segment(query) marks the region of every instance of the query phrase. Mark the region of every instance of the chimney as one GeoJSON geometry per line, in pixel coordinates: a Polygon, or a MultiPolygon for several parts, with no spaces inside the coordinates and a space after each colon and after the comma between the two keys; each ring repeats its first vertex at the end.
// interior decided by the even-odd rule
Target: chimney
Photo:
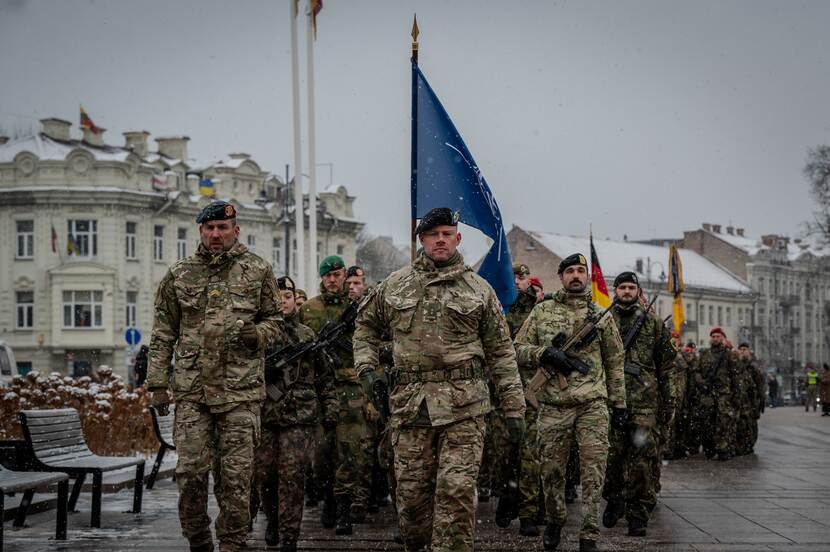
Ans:
{"type": "Polygon", "coordinates": [[[147,141],[150,134],[146,131],[130,131],[122,133],[125,139],[125,148],[131,150],[141,158],[145,158],[148,153],[148,143],[147,141]]]}
{"type": "Polygon", "coordinates": [[[48,137],[56,140],[65,141],[70,141],[70,133],[71,123],[65,120],[56,118],[47,118],[40,120],[42,127],[41,133],[48,137]]]}
{"type": "Polygon", "coordinates": [[[761,238],[763,245],[764,245],[771,248],[775,246],[778,236],[774,234],[770,234],[768,235],[763,235],[761,238]]]}
{"type": "Polygon", "coordinates": [[[637,258],[635,262],[635,272],[642,274],[644,269],[643,263],[643,259],[641,258],[637,258]]]}
{"type": "Polygon", "coordinates": [[[104,146],[103,135],[106,129],[99,127],[97,127],[98,132],[95,132],[87,128],[83,128],[83,141],[90,145],[97,146],[104,146]]]}
{"type": "Polygon", "coordinates": [[[3,145],[7,143],[9,139],[9,137],[4,135],[0,135],[0,145],[3,145]]]}
{"type": "Polygon", "coordinates": [[[713,223],[712,228],[713,233],[720,234],[721,232],[721,225],[719,224],[714,224],[713,223]]]}
{"type": "Polygon", "coordinates": [[[730,235],[734,235],[734,230],[735,230],[733,226],[727,226],[726,229],[727,234],[730,235]]]}
{"type": "Polygon", "coordinates": [[[161,154],[171,158],[183,161],[187,161],[187,142],[191,139],[186,136],[172,136],[170,137],[160,137],[155,139],[158,146],[158,152],[161,154]]]}
{"type": "Polygon", "coordinates": [[[744,237],[744,228],[737,228],[736,231],[737,236],[744,237]]]}
{"type": "Polygon", "coordinates": [[[249,159],[250,155],[246,153],[240,152],[234,152],[236,153],[231,153],[230,152],[229,157],[236,160],[242,160],[249,159]]]}
{"type": "Polygon", "coordinates": [[[712,230],[712,225],[709,223],[703,223],[702,226],[704,231],[711,232],[712,230]]]}

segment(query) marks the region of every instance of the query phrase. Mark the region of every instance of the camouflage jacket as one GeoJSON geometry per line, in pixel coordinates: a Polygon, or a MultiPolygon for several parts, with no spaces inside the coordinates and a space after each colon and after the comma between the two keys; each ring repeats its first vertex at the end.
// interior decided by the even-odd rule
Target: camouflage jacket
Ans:
{"type": "Polygon", "coordinates": [[[173,265],[159,284],[155,300],[155,316],[151,340],[147,385],[148,390],[166,388],[168,384],[168,368],[175,355],[172,385],[174,400],[186,400],[205,404],[218,411],[244,401],[260,401],[264,398],[263,371],[264,349],[283,339],[281,312],[276,282],[269,264],[238,242],[228,251],[216,256],[201,244],[195,254],[173,265]],[[260,349],[251,351],[240,339],[238,320],[255,322],[259,337],[260,349]]]}
{"type": "Polygon", "coordinates": [[[653,314],[644,312],[644,308],[638,304],[628,309],[616,303],[611,312],[621,336],[626,336],[639,315],[645,315],[646,319],[626,353],[625,361],[634,369],[626,371],[625,378],[626,401],[629,412],[633,415],[655,415],[660,413],[663,420],[673,415],[678,395],[678,386],[675,359],[677,352],[671,341],[670,335],[660,319],[653,314]],[[629,373],[639,371],[639,376],[629,373]]]}
{"type": "MultiPolygon", "coordinates": [[[[538,396],[540,404],[569,407],[597,399],[607,399],[615,407],[626,408],[623,344],[612,318],[607,316],[598,323],[596,336],[587,344],[572,351],[577,357],[591,366],[587,375],[574,371],[567,377],[568,387],[560,389],[556,379],[547,383],[538,396]]],[[[543,352],[549,346],[556,335],[563,332],[567,338],[585,322],[590,311],[592,317],[598,315],[599,311],[592,301],[590,291],[575,296],[559,289],[551,299],[536,305],[520,330],[515,341],[518,364],[537,369],[543,352]]]]}
{"type": "MultiPolygon", "coordinates": [[[[348,292],[332,293],[325,290],[321,282],[320,289],[320,294],[310,299],[303,304],[300,310],[300,322],[312,329],[315,333],[319,333],[326,323],[332,321],[337,321],[350,304],[348,292]]],[[[352,348],[346,344],[352,340],[352,331],[344,334],[342,344],[336,347],[337,362],[334,369],[335,381],[342,382],[359,383],[354,368],[352,348]]]]}
{"type": "Polygon", "coordinates": [[[491,410],[488,388],[484,378],[484,366],[488,367],[504,412],[509,417],[524,416],[525,406],[513,348],[501,305],[489,284],[464,264],[461,255],[457,254],[444,266],[438,267],[421,252],[413,265],[390,274],[361,305],[354,338],[355,362],[359,372],[378,367],[378,352],[385,330],[391,332],[393,347],[392,351],[397,384],[390,393],[391,426],[395,427],[416,422],[439,426],[484,414],[491,410]]]}
{"type": "Polygon", "coordinates": [[[515,337],[522,325],[529,315],[536,303],[536,295],[532,292],[532,288],[528,288],[529,291],[519,292],[517,298],[510,307],[506,316],[506,319],[510,330],[511,338],[515,337]]]}
{"type": "Polygon", "coordinates": [[[747,360],[738,358],[736,361],[736,388],[738,396],[737,404],[741,411],[748,414],[754,414],[758,405],[758,391],[755,374],[759,372],[751,359],[747,360]]]}
{"type": "MultiPolygon", "coordinates": [[[[323,353],[316,353],[308,357],[304,357],[292,366],[285,366],[282,381],[276,384],[285,395],[278,403],[267,396],[262,409],[262,424],[268,426],[316,425],[325,416],[337,417],[337,407],[334,386],[334,376],[329,363],[325,358],[323,353]]],[[[287,343],[294,344],[314,342],[316,335],[309,327],[299,323],[299,316],[295,314],[285,319],[285,331],[287,335],[287,343]]]]}
{"type": "Polygon", "coordinates": [[[698,365],[697,383],[699,402],[710,407],[718,404],[719,408],[732,407],[737,404],[737,389],[735,383],[737,372],[737,355],[723,346],[709,348],[701,354],[698,365]]]}

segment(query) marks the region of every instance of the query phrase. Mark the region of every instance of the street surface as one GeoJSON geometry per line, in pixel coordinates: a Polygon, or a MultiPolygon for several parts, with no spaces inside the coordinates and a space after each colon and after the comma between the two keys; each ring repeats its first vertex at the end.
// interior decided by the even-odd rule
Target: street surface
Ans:
{"type": "MultiPolygon", "coordinates": [[[[830,552],[830,419],[797,407],[768,409],[761,421],[760,436],[755,455],[721,463],[694,458],[671,463],[663,469],[663,490],[644,539],[628,538],[624,521],[612,530],[601,530],[600,551],[751,551],[830,552]]],[[[69,515],[69,540],[62,543],[54,540],[54,511],[30,515],[25,528],[14,530],[10,521],[5,523],[6,552],[75,551],[186,551],[188,546],[181,535],[177,514],[176,485],[166,478],[144,494],[143,512],[137,515],[122,513],[131,507],[131,489],[103,497],[102,529],[89,529],[90,494],[84,493],[78,504],[79,513],[69,515]]],[[[320,526],[318,509],[306,509],[300,549],[317,551],[358,550],[403,550],[390,539],[393,521],[387,508],[370,517],[367,524],[356,525],[353,537],[337,537],[320,526]]],[[[508,529],[498,529],[493,522],[495,501],[479,505],[477,550],[490,551],[542,550],[541,540],[517,536],[518,520],[508,529]]],[[[577,550],[576,536],[579,500],[569,508],[570,515],[560,550],[577,550]]],[[[250,550],[278,550],[264,546],[264,518],[260,516],[249,541],[250,550]]],[[[19,503],[19,496],[5,499],[7,510],[19,503]]],[[[211,516],[216,514],[215,501],[211,500],[211,516]]]]}

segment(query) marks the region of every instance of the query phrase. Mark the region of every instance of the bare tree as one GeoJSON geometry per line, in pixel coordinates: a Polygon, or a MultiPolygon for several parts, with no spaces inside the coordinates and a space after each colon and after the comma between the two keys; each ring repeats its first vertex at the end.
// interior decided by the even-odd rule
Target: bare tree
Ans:
{"type": "Polygon", "coordinates": [[[822,145],[809,149],[806,163],[803,172],[809,183],[811,194],[817,205],[813,220],[807,223],[808,230],[811,234],[819,236],[825,243],[830,243],[830,146],[822,145]]]}

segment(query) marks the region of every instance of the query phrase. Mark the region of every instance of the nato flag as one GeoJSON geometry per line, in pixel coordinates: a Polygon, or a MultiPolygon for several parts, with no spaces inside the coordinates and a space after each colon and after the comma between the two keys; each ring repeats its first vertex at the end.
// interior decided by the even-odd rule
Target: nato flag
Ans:
{"type": "Polygon", "coordinates": [[[416,63],[412,63],[413,99],[412,180],[411,184],[412,218],[417,220],[434,207],[447,207],[460,213],[460,221],[481,231],[492,240],[493,244],[484,259],[478,273],[488,281],[495,291],[504,308],[512,304],[517,296],[512,269],[512,264],[505,236],[501,215],[493,194],[456,128],[416,63]]]}

